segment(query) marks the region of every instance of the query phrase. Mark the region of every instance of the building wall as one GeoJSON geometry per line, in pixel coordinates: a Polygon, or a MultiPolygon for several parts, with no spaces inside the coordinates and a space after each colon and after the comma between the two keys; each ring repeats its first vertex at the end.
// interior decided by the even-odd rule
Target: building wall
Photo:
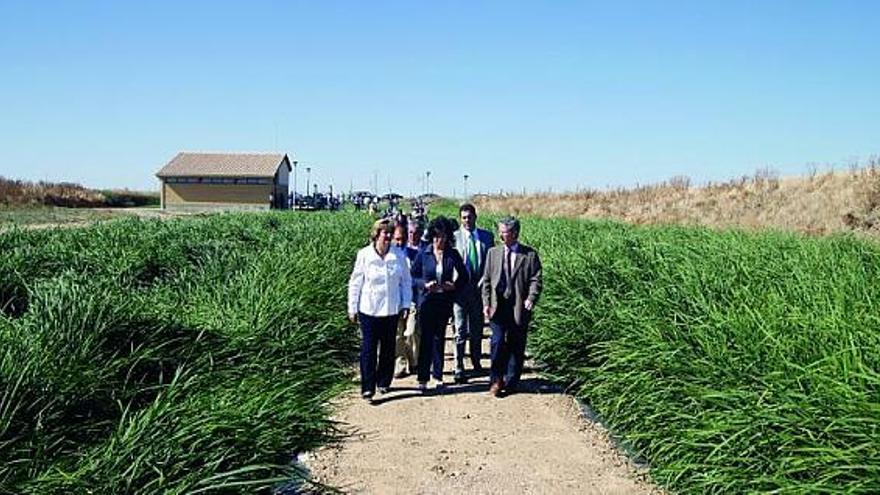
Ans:
{"type": "Polygon", "coordinates": [[[274,194],[275,202],[272,208],[285,209],[289,206],[287,204],[288,200],[288,189],[286,185],[274,185],[274,194]]]}
{"type": "Polygon", "coordinates": [[[274,184],[214,184],[164,183],[163,188],[166,208],[194,206],[206,206],[217,205],[224,206],[245,205],[268,208],[270,204],[269,200],[274,188],[274,184]]]}
{"type": "Polygon", "coordinates": [[[276,172],[274,192],[276,200],[273,208],[286,209],[288,206],[289,182],[290,173],[288,169],[288,162],[286,158],[284,159],[276,172]]]}
{"type": "Polygon", "coordinates": [[[279,185],[284,187],[284,189],[287,189],[289,184],[289,179],[290,173],[287,166],[287,162],[285,159],[282,163],[278,170],[277,175],[278,180],[277,181],[279,185]]]}

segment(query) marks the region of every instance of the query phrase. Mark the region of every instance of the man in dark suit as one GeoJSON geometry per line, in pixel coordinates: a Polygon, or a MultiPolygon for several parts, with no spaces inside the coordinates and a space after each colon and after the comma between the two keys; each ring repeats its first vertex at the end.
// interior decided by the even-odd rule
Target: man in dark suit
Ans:
{"type": "Polygon", "coordinates": [[[538,254],[534,249],[519,243],[520,221],[513,217],[506,217],[498,222],[499,236],[503,244],[490,249],[487,254],[482,293],[485,317],[489,318],[491,330],[491,356],[490,393],[497,397],[503,392],[512,392],[516,390],[522,373],[528,326],[542,289],[542,268],[538,254]]]}
{"type": "Polygon", "coordinates": [[[454,308],[455,346],[454,350],[455,364],[454,378],[457,383],[464,382],[464,358],[466,342],[469,342],[471,366],[475,372],[481,371],[482,343],[484,316],[480,285],[484,270],[487,252],[494,244],[493,233],[476,227],[477,214],[473,204],[465,203],[459,207],[461,226],[454,234],[455,246],[465,263],[469,276],[469,282],[458,295],[454,308]]]}

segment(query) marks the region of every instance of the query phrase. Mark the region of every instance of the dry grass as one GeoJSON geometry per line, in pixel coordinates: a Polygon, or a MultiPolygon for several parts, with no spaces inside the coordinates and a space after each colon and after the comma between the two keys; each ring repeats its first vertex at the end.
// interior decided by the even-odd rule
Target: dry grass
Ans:
{"type": "Polygon", "coordinates": [[[79,207],[132,206],[142,206],[158,204],[158,194],[125,190],[115,190],[101,191],[90,189],[78,184],[65,182],[55,183],[41,181],[35,182],[7,179],[0,175],[0,206],[10,207],[17,206],[46,206],[79,207]]]}
{"type": "Polygon", "coordinates": [[[753,176],[746,176],[723,183],[693,187],[687,177],[677,177],[660,184],[607,191],[588,190],[574,193],[486,196],[473,198],[475,205],[484,211],[582,218],[613,218],[636,224],[694,224],[719,228],[772,229],[792,230],[814,234],[826,234],[853,230],[880,234],[880,160],[873,158],[864,166],[836,172],[813,173],[805,177],[780,178],[769,170],[760,170],[753,176]]]}
{"type": "Polygon", "coordinates": [[[103,197],[99,192],[88,189],[78,184],[66,183],[33,182],[7,179],[0,176],[0,204],[7,206],[41,205],[64,206],[103,206],[103,197]]]}

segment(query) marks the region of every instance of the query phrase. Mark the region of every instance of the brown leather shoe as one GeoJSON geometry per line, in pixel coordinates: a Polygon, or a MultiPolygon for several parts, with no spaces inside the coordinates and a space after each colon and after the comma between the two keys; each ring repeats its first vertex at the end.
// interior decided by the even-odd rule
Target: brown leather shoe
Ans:
{"type": "Polygon", "coordinates": [[[502,379],[498,379],[491,384],[489,391],[490,395],[497,397],[501,394],[502,389],[504,388],[504,384],[502,379]]]}

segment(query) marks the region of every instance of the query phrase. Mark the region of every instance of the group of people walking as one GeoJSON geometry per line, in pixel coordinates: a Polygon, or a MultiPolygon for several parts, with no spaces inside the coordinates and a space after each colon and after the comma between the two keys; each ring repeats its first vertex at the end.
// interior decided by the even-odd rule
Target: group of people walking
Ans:
{"type": "Polygon", "coordinates": [[[491,329],[490,352],[491,363],[489,392],[495,396],[516,391],[522,372],[529,323],[542,289],[542,270],[537,251],[519,242],[520,221],[513,217],[505,217],[497,223],[501,244],[496,246],[493,233],[476,227],[477,214],[474,205],[464,204],[459,207],[460,227],[451,219],[440,216],[425,224],[402,217],[380,219],[373,224],[369,244],[358,252],[348,286],[348,317],[360,325],[362,336],[360,356],[361,392],[365,399],[372,400],[376,392],[387,393],[394,377],[416,374],[419,390],[426,392],[431,378],[436,388],[444,388],[444,348],[447,324],[452,318],[454,329],[454,383],[465,383],[465,349],[469,348],[470,365],[474,375],[482,372],[482,342],[484,323],[488,321],[491,329]]]}

